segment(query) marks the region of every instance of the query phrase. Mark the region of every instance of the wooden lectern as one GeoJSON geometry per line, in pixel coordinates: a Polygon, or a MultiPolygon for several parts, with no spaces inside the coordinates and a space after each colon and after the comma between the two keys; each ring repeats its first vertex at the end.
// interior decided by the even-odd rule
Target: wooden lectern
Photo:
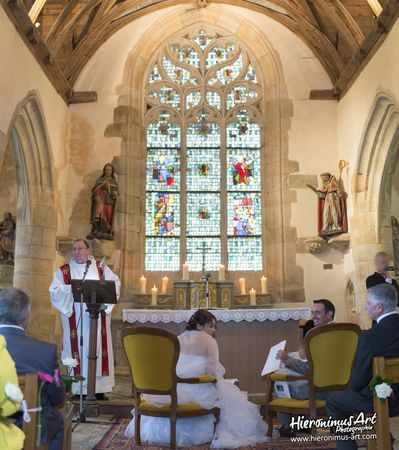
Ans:
{"type": "Polygon", "coordinates": [[[85,280],[82,284],[82,280],[71,279],[71,283],[74,301],[80,303],[82,300],[86,305],[86,310],[89,314],[90,322],[88,359],[87,384],[87,394],[83,404],[84,415],[97,417],[99,414],[99,406],[95,396],[96,374],[97,350],[97,340],[98,318],[103,305],[108,304],[117,304],[115,281],[95,280],[85,280]]]}

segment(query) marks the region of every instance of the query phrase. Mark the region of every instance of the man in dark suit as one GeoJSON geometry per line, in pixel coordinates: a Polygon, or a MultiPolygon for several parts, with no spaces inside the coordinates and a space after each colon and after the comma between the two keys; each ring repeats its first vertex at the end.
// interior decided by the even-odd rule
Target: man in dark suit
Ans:
{"type": "Polygon", "coordinates": [[[392,285],[396,289],[399,299],[399,286],[395,280],[391,278],[388,273],[389,265],[389,257],[387,253],[383,252],[378,252],[375,256],[375,264],[376,272],[368,277],[366,280],[366,285],[367,289],[383,283],[387,283],[392,285]]]}
{"type": "MultiPolygon", "coordinates": [[[[335,419],[345,419],[352,415],[356,416],[360,412],[373,412],[373,394],[368,385],[372,378],[372,365],[374,356],[399,357],[399,316],[396,310],[396,306],[398,301],[396,289],[387,283],[383,283],[368,289],[365,308],[370,318],[376,321],[376,325],[362,334],[359,339],[355,362],[351,377],[349,389],[330,393],[327,398],[327,412],[335,419]]],[[[337,450],[349,450],[358,448],[354,440],[337,440],[337,450]]],[[[389,399],[390,414],[395,415],[399,413],[399,400],[389,399]]],[[[346,438],[351,436],[340,436],[346,438]]],[[[396,391],[397,386],[393,386],[396,391]]]]}
{"type": "MultiPolygon", "coordinates": [[[[30,372],[36,373],[41,372],[54,376],[55,371],[58,367],[57,356],[57,348],[55,344],[48,343],[28,337],[25,330],[28,324],[30,309],[30,300],[24,292],[18,289],[11,288],[0,291],[0,334],[4,336],[7,342],[7,348],[16,365],[17,373],[22,374],[30,372]]],[[[49,450],[61,450],[63,445],[64,429],[63,417],[56,407],[64,402],[65,395],[64,386],[62,380],[59,386],[55,383],[45,383],[42,389],[42,433],[41,442],[48,445],[49,450]]],[[[33,406],[28,404],[28,408],[33,406]]]]}

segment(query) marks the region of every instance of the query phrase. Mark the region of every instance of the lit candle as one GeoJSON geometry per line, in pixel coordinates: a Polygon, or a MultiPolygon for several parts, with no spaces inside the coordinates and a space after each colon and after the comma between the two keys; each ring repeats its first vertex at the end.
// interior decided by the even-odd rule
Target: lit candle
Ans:
{"type": "Polygon", "coordinates": [[[252,288],[249,293],[250,293],[250,305],[252,306],[256,306],[256,291],[252,288]]]}
{"type": "Polygon", "coordinates": [[[187,262],[187,260],[183,265],[183,274],[182,279],[185,280],[189,280],[189,266],[187,262]]]}
{"type": "Polygon", "coordinates": [[[246,293],[245,278],[239,278],[239,282],[240,292],[241,295],[245,295],[246,293]]]}
{"type": "Polygon", "coordinates": [[[157,298],[158,290],[155,285],[154,286],[151,290],[151,306],[156,306],[157,304],[157,298]]]}
{"type": "Polygon", "coordinates": [[[140,292],[143,294],[147,293],[146,292],[146,285],[147,281],[146,276],[145,278],[143,274],[140,278],[140,292]]]}
{"type": "Polygon", "coordinates": [[[166,294],[168,289],[168,277],[166,276],[165,275],[162,279],[162,285],[161,292],[162,294],[166,294]]]}
{"type": "Polygon", "coordinates": [[[225,266],[222,264],[220,264],[219,269],[219,281],[225,281],[225,266]]]}
{"type": "Polygon", "coordinates": [[[262,276],[261,279],[261,294],[267,294],[268,292],[267,282],[267,278],[264,276],[262,276]]]}

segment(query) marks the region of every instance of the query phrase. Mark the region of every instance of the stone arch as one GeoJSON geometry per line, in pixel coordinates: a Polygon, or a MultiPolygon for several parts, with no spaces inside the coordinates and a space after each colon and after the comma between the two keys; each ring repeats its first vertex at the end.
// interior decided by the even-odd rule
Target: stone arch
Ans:
{"type": "Polygon", "coordinates": [[[132,51],[125,65],[123,85],[119,87],[120,96],[114,112],[114,123],[108,126],[105,133],[106,136],[116,136],[121,138],[121,155],[116,162],[122,194],[118,207],[119,211],[118,226],[120,233],[120,242],[116,243],[122,250],[123,279],[125,298],[129,298],[135,291],[139,277],[144,270],[144,243],[142,238],[144,234],[145,188],[145,158],[146,154],[145,141],[143,104],[145,75],[149,69],[153,52],[175,34],[200,24],[208,25],[227,34],[232,34],[246,46],[255,57],[257,68],[257,74],[261,74],[266,92],[264,109],[267,120],[264,124],[263,167],[265,173],[269,174],[265,187],[262,203],[267,219],[262,233],[266,236],[265,250],[268,263],[266,269],[274,301],[304,301],[303,271],[296,263],[297,232],[295,228],[290,227],[291,203],[296,200],[294,191],[290,191],[288,184],[288,174],[298,170],[298,163],[288,159],[288,132],[293,110],[283,78],[281,65],[268,40],[258,28],[245,22],[243,18],[232,14],[227,18],[216,9],[212,10],[203,9],[184,13],[180,12],[174,13],[158,22],[147,32],[132,51]]]}
{"type": "Polygon", "coordinates": [[[347,315],[348,321],[353,323],[357,323],[358,321],[358,314],[356,310],[355,290],[353,282],[351,279],[348,279],[345,291],[347,315]]]}
{"type": "MultiPolygon", "coordinates": [[[[352,227],[351,236],[356,276],[355,287],[357,312],[362,313],[360,302],[365,296],[365,278],[374,271],[373,261],[375,253],[379,251],[385,251],[392,256],[391,205],[392,179],[398,167],[399,149],[399,104],[389,92],[381,92],[376,96],[366,123],[360,145],[354,178],[352,183],[353,191],[354,213],[352,219],[352,227]]],[[[363,313],[361,319],[364,325],[369,322],[363,313]]]]}
{"type": "Polygon", "coordinates": [[[32,317],[30,323],[30,333],[46,340],[54,340],[55,329],[55,317],[52,313],[48,293],[48,287],[51,281],[55,256],[56,226],[56,217],[54,203],[54,179],[51,149],[40,99],[36,92],[30,92],[17,106],[8,130],[8,141],[15,163],[17,179],[17,221],[14,276],[14,286],[22,289],[28,293],[32,302],[32,317]]]}

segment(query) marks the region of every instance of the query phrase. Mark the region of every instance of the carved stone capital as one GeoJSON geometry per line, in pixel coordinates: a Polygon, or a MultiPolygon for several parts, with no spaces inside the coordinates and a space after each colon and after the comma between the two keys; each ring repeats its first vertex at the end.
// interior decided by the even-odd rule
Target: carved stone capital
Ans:
{"type": "Polygon", "coordinates": [[[304,239],[305,251],[313,254],[321,253],[325,248],[327,244],[327,242],[319,236],[313,236],[315,237],[311,237],[304,239]]]}

